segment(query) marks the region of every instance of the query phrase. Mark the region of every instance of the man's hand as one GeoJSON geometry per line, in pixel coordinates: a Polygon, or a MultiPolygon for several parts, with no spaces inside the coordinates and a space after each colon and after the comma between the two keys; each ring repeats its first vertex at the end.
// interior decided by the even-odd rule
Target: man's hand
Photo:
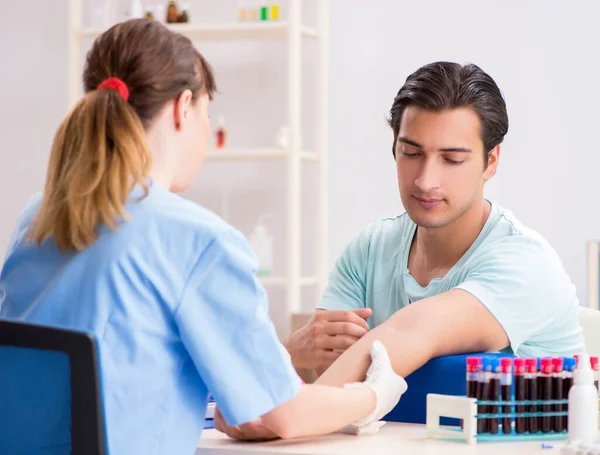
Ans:
{"type": "Polygon", "coordinates": [[[365,319],[372,315],[372,310],[367,307],[354,310],[339,310],[329,311],[317,310],[305,326],[293,333],[285,345],[291,356],[292,362],[296,369],[305,369],[310,370],[327,368],[347,349],[368,333],[369,327],[365,319]]]}
{"type": "Polygon", "coordinates": [[[265,441],[278,438],[279,437],[265,426],[260,418],[242,425],[236,426],[231,426],[226,423],[218,408],[215,408],[214,419],[214,426],[216,430],[221,432],[232,438],[239,440],[252,441],[265,441]]]}

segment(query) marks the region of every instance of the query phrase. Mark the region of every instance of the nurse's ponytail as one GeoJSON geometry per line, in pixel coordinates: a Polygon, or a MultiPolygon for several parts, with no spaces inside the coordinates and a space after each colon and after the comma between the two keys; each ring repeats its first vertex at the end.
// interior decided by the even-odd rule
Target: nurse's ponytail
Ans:
{"type": "Polygon", "coordinates": [[[31,240],[39,244],[51,236],[61,251],[73,250],[80,251],[93,244],[97,238],[99,226],[103,224],[115,229],[119,222],[128,220],[124,208],[129,194],[135,185],[141,185],[147,192],[151,158],[145,130],[166,103],[175,99],[183,90],[190,89],[195,102],[203,92],[211,96],[216,89],[212,69],[188,39],[155,21],[136,19],[113,26],[95,41],[87,57],[83,80],[86,94],[61,123],[53,142],[44,190],[43,201],[34,221],[30,235],[31,240]]]}

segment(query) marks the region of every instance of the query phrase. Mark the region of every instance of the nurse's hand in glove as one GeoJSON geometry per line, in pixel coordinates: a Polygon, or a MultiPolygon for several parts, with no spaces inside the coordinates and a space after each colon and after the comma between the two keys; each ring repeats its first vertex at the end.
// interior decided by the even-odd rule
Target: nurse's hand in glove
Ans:
{"type": "Polygon", "coordinates": [[[371,414],[339,431],[354,434],[368,434],[376,432],[385,422],[379,421],[396,406],[402,395],[408,388],[407,384],[403,377],[399,375],[393,370],[389,356],[385,347],[380,341],[375,340],[372,345],[370,354],[372,362],[366,374],[366,378],[364,382],[346,384],[344,388],[360,388],[367,387],[374,391],[377,399],[377,403],[375,408],[371,414]]]}

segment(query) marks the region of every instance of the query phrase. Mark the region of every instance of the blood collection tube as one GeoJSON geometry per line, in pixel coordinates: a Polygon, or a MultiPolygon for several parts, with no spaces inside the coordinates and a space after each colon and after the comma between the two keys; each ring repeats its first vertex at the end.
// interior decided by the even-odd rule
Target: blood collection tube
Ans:
{"type": "MultiPolygon", "coordinates": [[[[554,358],[552,361],[553,368],[552,385],[552,400],[561,400],[563,397],[563,381],[564,377],[563,366],[563,358],[554,358]]],[[[552,420],[554,425],[552,425],[554,432],[562,432],[564,429],[564,425],[563,416],[553,416],[552,420]]],[[[562,404],[555,404],[553,407],[554,412],[560,412],[564,410],[562,404]]]]}
{"type": "MultiPolygon", "coordinates": [[[[501,374],[500,367],[500,362],[498,358],[490,358],[491,370],[489,390],[488,400],[493,401],[500,401],[500,378],[501,374]]],[[[498,434],[499,430],[499,417],[493,417],[488,420],[488,431],[492,434],[498,434]]],[[[489,405],[489,414],[499,414],[499,407],[497,404],[489,405]]]]}
{"type": "MultiPolygon", "coordinates": [[[[488,400],[491,375],[491,364],[490,359],[484,357],[482,360],[482,368],[478,382],[477,397],[478,400],[484,401],[488,400]]],[[[478,433],[483,433],[487,432],[488,426],[486,418],[477,418],[477,429],[478,433]]],[[[479,404],[478,407],[478,414],[484,414],[488,413],[488,406],[479,404]]]]}
{"type": "MultiPolygon", "coordinates": [[[[537,367],[538,371],[537,376],[537,392],[538,400],[542,400],[542,393],[544,385],[543,383],[544,379],[541,373],[542,369],[541,362],[542,358],[537,358],[537,367]]],[[[537,419],[538,430],[541,430],[542,424],[542,418],[540,415],[537,419]]],[[[537,413],[542,413],[543,409],[543,405],[537,405],[537,413]]]]}
{"type": "MultiPolygon", "coordinates": [[[[534,358],[526,359],[525,383],[526,391],[526,399],[529,401],[534,401],[539,399],[539,395],[537,377],[537,360],[534,358]]],[[[526,425],[528,433],[537,433],[539,430],[539,426],[538,417],[534,416],[526,418],[526,425]]],[[[538,409],[536,404],[531,404],[527,406],[527,412],[536,413],[538,409]]]]}
{"type": "MultiPolygon", "coordinates": [[[[576,362],[576,358],[564,358],[563,394],[562,398],[568,400],[568,395],[571,387],[573,383],[573,372],[575,368],[576,362]]],[[[563,425],[564,429],[568,430],[568,415],[563,415],[563,425]]],[[[562,405],[562,410],[568,412],[568,403],[562,405]]]]}
{"type": "MultiPolygon", "coordinates": [[[[507,357],[501,359],[501,376],[500,380],[501,394],[501,401],[510,402],[512,397],[512,393],[511,389],[512,385],[512,359],[507,357]]],[[[510,434],[512,430],[510,414],[511,414],[511,405],[506,405],[502,407],[502,413],[508,416],[502,418],[502,430],[503,434],[510,434]]]]}
{"type": "MultiPolygon", "coordinates": [[[[477,392],[479,379],[481,372],[481,367],[482,361],[481,357],[468,357],[466,363],[466,396],[470,398],[477,398],[477,392]]],[[[464,429],[464,424],[461,419],[460,427],[464,429]]]]}
{"type": "MultiPolygon", "coordinates": [[[[514,367],[515,397],[515,401],[524,401],[526,397],[525,379],[524,375],[525,371],[525,359],[519,358],[514,360],[514,367]]],[[[515,417],[515,430],[517,434],[521,434],[525,432],[527,427],[525,417],[515,417]]],[[[525,405],[521,405],[517,404],[515,409],[516,413],[522,413],[526,412],[525,405]]]]}
{"type": "Polygon", "coordinates": [[[481,369],[481,357],[468,357],[466,362],[467,366],[466,377],[466,393],[467,397],[473,398],[477,398],[477,394],[478,376],[481,369]]]}
{"type": "MultiPolygon", "coordinates": [[[[552,379],[553,367],[551,358],[543,358],[541,361],[542,370],[540,376],[542,379],[542,388],[540,391],[540,397],[542,401],[552,400],[552,379]]],[[[552,429],[552,420],[550,416],[543,415],[541,421],[541,427],[542,433],[549,433],[552,429]]],[[[542,413],[548,413],[552,411],[552,406],[547,404],[542,404],[542,413]]]]}

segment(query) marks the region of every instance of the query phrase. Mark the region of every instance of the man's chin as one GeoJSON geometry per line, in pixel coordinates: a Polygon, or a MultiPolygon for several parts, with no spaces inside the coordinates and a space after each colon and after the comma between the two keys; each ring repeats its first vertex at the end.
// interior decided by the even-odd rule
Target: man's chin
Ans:
{"type": "Polygon", "coordinates": [[[436,216],[432,214],[416,213],[417,211],[408,211],[407,209],[407,214],[416,225],[423,228],[432,229],[443,227],[449,223],[448,217],[436,216]]]}

